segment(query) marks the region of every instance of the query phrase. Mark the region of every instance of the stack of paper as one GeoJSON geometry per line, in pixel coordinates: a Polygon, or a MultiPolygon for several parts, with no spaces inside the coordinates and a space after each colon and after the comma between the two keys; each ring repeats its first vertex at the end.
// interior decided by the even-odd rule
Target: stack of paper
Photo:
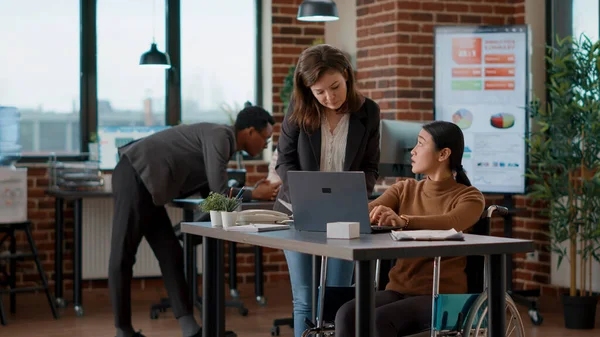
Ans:
{"type": "Polygon", "coordinates": [[[392,231],[391,234],[392,238],[397,241],[404,240],[419,240],[423,241],[444,240],[464,240],[464,236],[462,231],[458,232],[454,229],[448,230],[423,230],[401,231],[392,231]]]}
{"type": "Polygon", "coordinates": [[[249,225],[244,225],[230,226],[223,229],[227,231],[252,232],[261,232],[290,229],[290,226],[286,224],[247,224],[249,225]]]}

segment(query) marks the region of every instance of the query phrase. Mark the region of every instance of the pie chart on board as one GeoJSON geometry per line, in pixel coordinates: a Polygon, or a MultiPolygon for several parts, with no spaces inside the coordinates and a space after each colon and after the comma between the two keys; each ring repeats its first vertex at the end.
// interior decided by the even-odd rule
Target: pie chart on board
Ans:
{"type": "Polygon", "coordinates": [[[458,109],[452,116],[452,122],[454,123],[462,129],[466,129],[470,127],[472,123],[473,119],[473,115],[472,114],[469,110],[463,109],[458,109]]]}
{"type": "Polygon", "coordinates": [[[506,113],[499,113],[491,116],[490,121],[491,125],[495,128],[502,129],[506,129],[510,128],[514,126],[515,120],[514,116],[512,114],[506,113]]]}

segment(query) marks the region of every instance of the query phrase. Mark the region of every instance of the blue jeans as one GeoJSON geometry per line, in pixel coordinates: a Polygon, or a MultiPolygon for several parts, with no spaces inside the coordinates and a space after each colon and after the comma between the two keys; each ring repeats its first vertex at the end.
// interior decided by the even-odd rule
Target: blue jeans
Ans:
{"type": "MultiPolygon", "coordinates": [[[[312,255],[284,250],[288,266],[292,289],[293,300],[294,334],[295,337],[300,337],[307,327],[303,319],[308,318],[312,320],[312,255]]],[[[347,287],[351,286],[354,267],[354,262],[330,258],[327,260],[327,286],[338,286],[347,287]]]]}

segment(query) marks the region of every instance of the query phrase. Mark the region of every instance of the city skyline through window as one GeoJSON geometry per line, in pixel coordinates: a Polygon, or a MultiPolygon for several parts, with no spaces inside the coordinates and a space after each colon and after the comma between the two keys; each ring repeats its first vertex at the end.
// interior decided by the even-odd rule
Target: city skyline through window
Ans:
{"type": "MultiPolygon", "coordinates": [[[[80,147],[80,0],[24,0],[0,2],[0,44],[11,47],[0,54],[0,106],[15,106],[21,114],[20,134],[23,155],[45,155],[52,151],[61,154],[79,153],[80,147]]],[[[189,123],[204,121],[230,124],[227,105],[236,112],[247,100],[255,104],[256,88],[256,17],[255,0],[245,0],[242,4],[239,0],[207,1],[181,0],[181,52],[182,122],[189,123]]],[[[165,21],[165,0],[150,1],[144,0],[97,0],[97,56],[98,126],[165,125],[165,70],[139,66],[140,56],[149,49],[154,37],[159,50],[166,52],[165,21]]]]}

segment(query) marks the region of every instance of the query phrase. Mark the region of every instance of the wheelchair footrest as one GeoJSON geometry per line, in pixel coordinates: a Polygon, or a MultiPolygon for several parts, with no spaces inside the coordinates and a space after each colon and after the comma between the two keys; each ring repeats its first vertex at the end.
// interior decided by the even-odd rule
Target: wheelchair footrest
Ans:
{"type": "Polygon", "coordinates": [[[461,329],[472,305],[480,294],[440,294],[437,298],[435,303],[436,313],[434,323],[435,328],[437,331],[450,330],[456,331],[461,329]]]}

